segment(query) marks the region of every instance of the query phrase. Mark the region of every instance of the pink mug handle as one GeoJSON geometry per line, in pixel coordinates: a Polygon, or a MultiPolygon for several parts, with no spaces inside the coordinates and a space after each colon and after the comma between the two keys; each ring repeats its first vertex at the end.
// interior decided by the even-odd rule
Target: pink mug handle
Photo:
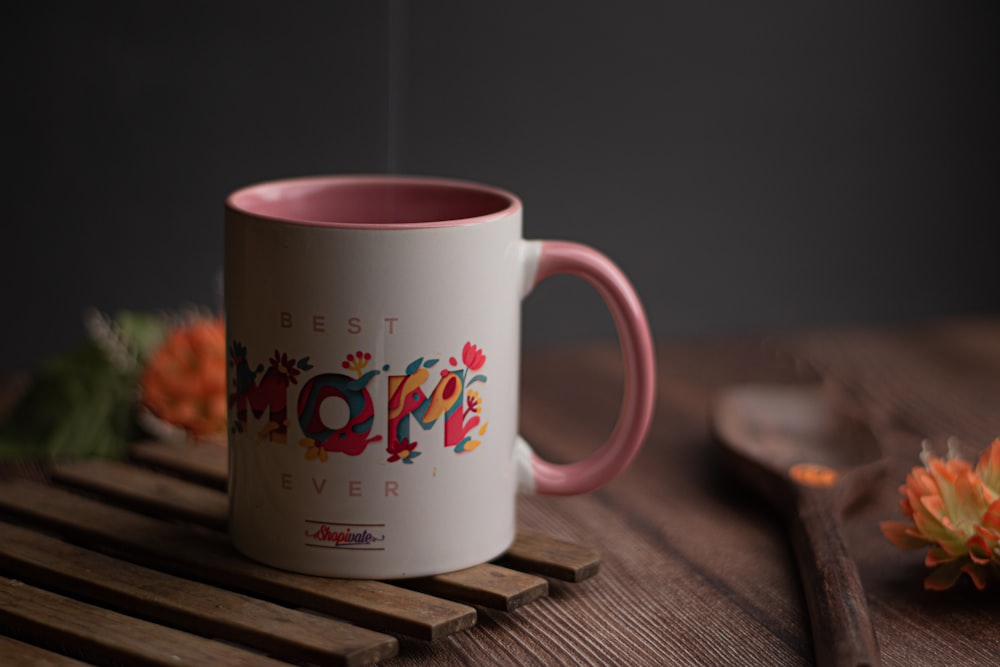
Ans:
{"type": "Polygon", "coordinates": [[[569,495],[583,493],[599,488],[623,471],[636,456],[648,431],[653,416],[655,395],[655,360],[651,335],[644,310],[633,288],[621,270],[606,256],[588,246],[564,241],[535,241],[528,244],[537,244],[537,265],[529,290],[546,278],[558,274],[568,274],[583,278],[599,292],[613,316],[623,353],[625,376],[624,398],[617,422],[609,438],[594,454],[582,461],[566,464],[553,464],[530,452],[530,473],[533,483],[528,486],[537,493],[552,495],[569,495]]]}

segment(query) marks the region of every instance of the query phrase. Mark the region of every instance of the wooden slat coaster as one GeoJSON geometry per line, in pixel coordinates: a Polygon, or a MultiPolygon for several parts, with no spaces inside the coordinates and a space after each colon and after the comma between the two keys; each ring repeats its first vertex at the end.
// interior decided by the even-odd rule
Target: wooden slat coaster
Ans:
{"type": "Polygon", "coordinates": [[[548,594],[548,582],[542,578],[490,564],[484,564],[463,570],[436,576],[405,581],[402,585],[431,594],[454,600],[505,611],[512,611],[548,594]]]}
{"type": "MultiPolygon", "coordinates": [[[[57,465],[52,472],[53,479],[108,496],[117,503],[151,513],[158,517],[176,518],[217,529],[225,526],[227,507],[225,494],[159,473],[120,463],[101,461],[57,465]]],[[[482,565],[458,572],[405,582],[403,586],[456,601],[508,611],[529,603],[548,593],[547,581],[538,577],[493,565],[482,565]]],[[[521,535],[513,549],[514,553],[531,554],[533,563],[542,564],[543,574],[555,571],[566,577],[575,576],[574,582],[591,575],[584,570],[597,562],[593,552],[539,537],[533,538],[521,535]]]]}
{"type": "MultiPolygon", "coordinates": [[[[591,548],[526,532],[519,532],[516,540],[509,552],[496,562],[516,569],[524,570],[563,581],[579,582],[595,575],[599,571],[600,555],[591,548]]],[[[205,477],[212,478],[214,487],[225,488],[227,475],[227,459],[225,449],[206,445],[199,446],[183,443],[148,442],[135,446],[132,451],[134,459],[154,463],[188,478],[205,477]]]]}
{"type": "Polygon", "coordinates": [[[130,613],[196,634],[222,639],[254,648],[281,659],[353,666],[368,665],[396,655],[399,642],[393,637],[361,628],[326,617],[299,611],[163,573],[75,546],[30,530],[0,522],[0,572],[31,582],[43,583],[46,588],[118,609],[128,609],[130,613]]]}
{"type": "Polygon", "coordinates": [[[150,465],[174,472],[183,477],[223,491],[227,489],[228,471],[227,449],[212,444],[170,443],[152,441],[134,444],[130,449],[131,458],[150,465]]]}
{"type": "Polygon", "coordinates": [[[174,666],[180,664],[224,666],[277,666],[283,664],[263,655],[220,642],[190,634],[55,594],[14,580],[0,577],[0,626],[11,629],[18,636],[49,645],[58,645],[69,653],[87,655],[88,659],[111,663],[174,666]]]}
{"type": "Polygon", "coordinates": [[[600,555],[594,549],[551,538],[538,534],[519,531],[514,544],[497,562],[506,566],[570,582],[579,582],[597,574],[600,563],[600,555]]]}
{"type": "Polygon", "coordinates": [[[109,497],[125,506],[153,516],[176,518],[219,530],[225,530],[227,526],[228,500],[225,492],[203,486],[122,462],[95,459],[53,466],[51,473],[53,481],[84,489],[109,497]]]}
{"type": "Polygon", "coordinates": [[[43,524],[93,548],[118,550],[147,565],[295,605],[330,614],[375,630],[399,633],[433,641],[475,624],[476,612],[471,607],[381,582],[324,578],[290,573],[258,564],[236,553],[225,536],[193,530],[153,519],[42,484],[24,481],[0,484],[0,508],[43,524]]]}
{"type": "MultiPolygon", "coordinates": [[[[53,480],[107,496],[111,499],[155,516],[180,519],[215,529],[225,529],[228,507],[225,494],[159,473],[120,463],[103,461],[89,461],[56,466],[52,472],[53,480]]],[[[404,587],[451,600],[506,611],[511,611],[546,595],[549,586],[545,579],[494,565],[480,565],[458,572],[403,582],[404,587]]]]}
{"type": "MultiPolygon", "coordinates": [[[[477,613],[469,605],[511,611],[548,594],[548,577],[577,582],[597,573],[600,558],[594,550],[522,531],[507,554],[496,562],[438,576],[389,583],[335,579],[294,574],[258,564],[235,552],[224,533],[228,510],[225,492],[226,459],[223,448],[185,444],[148,443],[137,446],[131,463],[92,461],[54,466],[45,476],[56,484],[86,491],[85,497],[51,484],[25,481],[0,482],[0,510],[21,517],[107,555],[74,546],[28,529],[0,524],[0,571],[69,595],[166,624],[267,651],[277,658],[331,664],[366,664],[394,654],[399,643],[379,630],[433,641],[474,625],[477,613]],[[299,634],[284,629],[298,627],[324,644],[317,648],[299,634]],[[370,634],[366,640],[351,650],[351,631],[370,634]],[[369,629],[361,629],[308,611],[336,616],[369,629]],[[309,621],[288,621],[282,615],[305,615],[309,621]],[[314,630],[312,623],[325,624],[327,631],[314,630]],[[302,607],[307,611],[295,612],[282,605],[302,607]]],[[[20,638],[45,645],[46,631],[14,633],[20,638]]],[[[88,648],[85,657],[97,656],[88,648]]]]}
{"type": "Polygon", "coordinates": [[[48,651],[40,647],[0,635],[0,654],[3,658],[6,667],[86,667],[86,663],[80,662],[72,658],[48,651]]]}

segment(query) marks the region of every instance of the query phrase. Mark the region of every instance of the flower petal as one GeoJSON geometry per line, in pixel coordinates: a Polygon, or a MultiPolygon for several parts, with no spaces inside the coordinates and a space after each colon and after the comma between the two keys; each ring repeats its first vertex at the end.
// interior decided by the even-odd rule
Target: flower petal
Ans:
{"type": "MultiPolygon", "coordinates": [[[[907,498],[905,497],[900,500],[899,504],[900,512],[905,516],[912,519],[914,512],[911,504],[907,498]]],[[[901,487],[900,492],[905,494],[905,487],[901,487]]]]}
{"type": "Polygon", "coordinates": [[[910,502],[914,509],[913,520],[919,531],[929,539],[937,541],[948,541],[956,538],[955,534],[941,521],[943,511],[943,502],[939,496],[927,496],[916,498],[911,496],[910,502]]]}
{"type": "Polygon", "coordinates": [[[880,527],[885,537],[897,547],[906,550],[911,550],[924,547],[932,543],[928,540],[922,537],[918,537],[908,530],[912,527],[899,521],[884,521],[880,523],[880,527]]]}
{"type": "Polygon", "coordinates": [[[944,591],[952,587],[958,580],[962,572],[962,567],[959,561],[953,561],[949,563],[938,567],[925,579],[924,584],[926,590],[944,591]]]}
{"type": "Polygon", "coordinates": [[[971,564],[967,564],[961,568],[961,571],[968,575],[978,590],[984,590],[986,587],[986,573],[984,568],[971,564]]]}
{"type": "Polygon", "coordinates": [[[916,495],[921,496],[930,494],[937,495],[939,492],[937,483],[932,475],[926,470],[919,467],[915,467],[908,476],[904,488],[912,490],[916,495]]]}
{"type": "Polygon", "coordinates": [[[980,535],[976,535],[968,540],[966,544],[967,551],[970,558],[975,564],[985,565],[990,563],[992,559],[992,553],[984,538],[980,535]]]}
{"type": "Polygon", "coordinates": [[[978,478],[972,471],[957,476],[954,487],[954,505],[948,508],[948,512],[954,522],[962,529],[970,527],[979,521],[988,504],[983,494],[978,478]]]}
{"type": "Polygon", "coordinates": [[[939,484],[943,481],[949,483],[954,483],[955,479],[960,472],[956,464],[960,462],[960,459],[953,459],[946,461],[935,457],[931,457],[928,462],[928,468],[939,484]]]}
{"type": "Polygon", "coordinates": [[[991,489],[995,494],[1000,494],[1000,437],[997,437],[983,453],[978,462],[976,468],[976,472],[985,485],[991,489]]]}
{"type": "Polygon", "coordinates": [[[1000,499],[991,504],[983,515],[980,521],[982,526],[987,528],[991,528],[1000,532],[1000,499]]]}
{"type": "Polygon", "coordinates": [[[965,553],[963,544],[963,549],[958,553],[950,553],[940,546],[935,546],[929,549],[925,557],[925,565],[930,568],[949,563],[954,561],[965,553]]]}

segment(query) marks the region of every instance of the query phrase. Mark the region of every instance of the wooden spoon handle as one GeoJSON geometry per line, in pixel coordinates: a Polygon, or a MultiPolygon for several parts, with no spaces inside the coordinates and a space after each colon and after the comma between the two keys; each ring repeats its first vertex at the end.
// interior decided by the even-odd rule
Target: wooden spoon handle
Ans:
{"type": "Polygon", "coordinates": [[[857,569],[847,550],[842,536],[839,512],[833,489],[799,487],[798,510],[791,522],[791,536],[809,610],[817,665],[821,667],[875,667],[880,664],[879,651],[864,592],[857,569]]]}

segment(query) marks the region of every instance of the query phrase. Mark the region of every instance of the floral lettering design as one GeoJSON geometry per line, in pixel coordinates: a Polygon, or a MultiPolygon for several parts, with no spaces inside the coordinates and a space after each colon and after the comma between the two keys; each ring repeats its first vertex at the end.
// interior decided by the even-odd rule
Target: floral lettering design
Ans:
{"type": "Polygon", "coordinates": [[[231,378],[231,432],[247,433],[247,407],[259,420],[267,412],[268,420],[258,434],[258,438],[280,443],[287,442],[288,412],[288,391],[293,384],[299,388],[294,412],[304,437],[300,441],[306,459],[326,462],[332,452],[357,457],[365,452],[369,444],[383,440],[382,434],[371,435],[376,423],[376,407],[369,390],[371,380],[383,372],[387,373],[388,399],[385,413],[387,462],[411,464],[422,454],[410,428],[413,421],[426,431],[443,419],[444,431],[443,445],[457,453],[471,452],[480,446],[489,424],[483,419],[484,397],[472,385],[487,382],[487,375],[478,372],[485,366],[486,354],[477,346],[468,341],[463,347],[461,361],[451,356],[428,395],[424,387],[440,360],[419,358],[410,363],[401,375],[388,374],[390,366],[369,370],[373,355],[360,350],[347,354],[340,367],[348,373],[324,372],[306,378],[302,373],[313,369],[308,357],[294,358],[276,349],[266,372],[263,363],[254,368],[248,363],[246,346],[234,340],[229,349],[229,364],[233,370],[231,378]],[[349,415],[346,423],[333,429],[323,421],[319,408],[325,400],[339,400],[345,404],[349,415]]]}

